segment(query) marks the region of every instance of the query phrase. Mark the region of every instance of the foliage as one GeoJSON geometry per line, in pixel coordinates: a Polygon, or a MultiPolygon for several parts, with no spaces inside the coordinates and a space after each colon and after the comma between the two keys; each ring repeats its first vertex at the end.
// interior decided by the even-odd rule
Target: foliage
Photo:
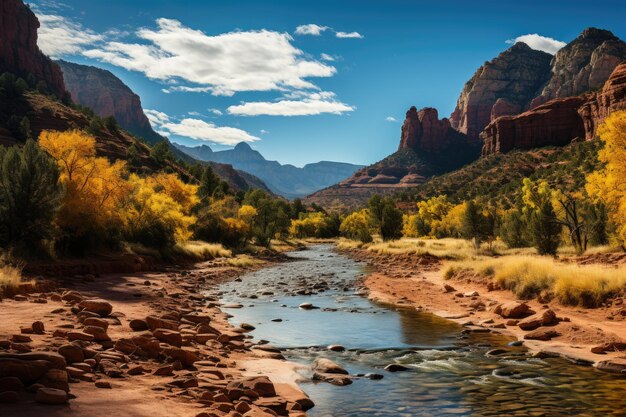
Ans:
{"type": "Polygon", "coordinates": [[[277,237],[283,237],[287,236],[290,223],[289,214],[291,209],[288,203],[282,200],[271,197],[265,191],[258,189],[247,192],[242,202],[255,208],[257,212],[252,228],[254,237],[258,244],[262,246],[269,247],[271,240],[277,237]]]}
{"type": "Polygon", "coordinates": [[[393,202],[389,201],[384,204],[382,212],[382,217],[380,225],[380,233],[384,241],[398,239],[402,236],[403,222],[402,212],[397,208],[393,202]]]}
{"type": "Polygon", "coordinates": [[[42,240],[52,238],[54,234],[53,218],[60,204],[62,193],[62,188],[58,183],[59,171],[54,160],[30,139],[22,148],[16,146],[8,149],[0,147],[0,245],[4,247],[12,247],[19,246],[23,251],[29,247],[36,247],[42,240]]]}
{"type": "Polygon", "coordinates": [[[181,181],[175,174],[161,173],[143,177],[133,174],[129,176],[124,161],[110,162],[107,158],[96,157],[95,138],[85,133],[74,130],[65,132],[44,131],[40,136],[40,145],[54,157],[61,172],[60,179],[66,191],[55,221],[63,231],[62,250],[77,253],[88,251],[104,244],[116,244],[122,236],[128,240],[161,249],[171,248],[178,242],[183,242],[191,237],[190,229],[196,218],[190,214],[199,201],[197,195],[198,187],[181,181]]]}
{"type": "Polygon", "coordinates": [[[150,155],[153,160],[162,165],[173,158],[171,153],[170,146],[167,140],[162,140],[155,144],[150,151],[150,155]]]}
{"type": "Polygon", "coordinates": [[[496,223],[496,215],[492,206],[484,206],[473,200],[469,200],[465,206],[465,210],[461,219],[461,226],[460,230],[463,237],[469,240],[473,240],[478,248],[482,242],[486,241],[490,243],[495,239],[496,223]]]}
{"type": "Polygon", "coordinates": [[[129,239],[151,247],[164,248],[172,247],[176,242],[182,242],[188,240],[191,236],[190,228],[195,222],[195,217],[188,215],[197,200],[195,196],[196,186],[185,184],[172,174],[160,174],[155,177],[141,178],[135,174],[131,174],[129,181],[133,191],[124,210],[124,232],[129,239]]]}
{"type": "Polygon", "coordinates": [[[505,213],[503,223],[500,229],[500,236],[509,248],[519,248],[528,246],[529,242],[527,237],[526,228],[527,225],[524,216],[519,208],[514,208],[505,213]]]}
{"type": "Polygon", "coordinates": [[[371,222],[370,217],[371,215],[369,209],[363,209],[347,216],[342,222],[340,226],[340,232],[342,236],[365,243],[371,242],[372,238],[370,222],[371,222]]]}
{"type": "Polygon", "coordinates": [[[338,214],[334,213],[329,215],[321,212],[314,212],[316,213],[300,214],[300,218],[291,220],[291,224],[289,230],[290,235],[299,238],[330,238],[339,236],[339,229],[341,224],[341,220],[338,214]]]}
{"type": "Polygon", "coordinates": [[[221,181],[219,177],[214,173],[213,169],[210,165],[206,165],[201,175],[200,181],[200,185],[199,194],[202,198],[207,198],[213,196],[215,191],[219,185],[221,181]]]}
{"type": "Polygon", "coordinates": [[[79,247],[89,244],[120,229],[123,223],[123,216],[120,207],[133,189],[125,178],[125,164],[120,161],[110,163],[106,158],[96,157],[95,138],[76,130],[64,132],[45,131],[40,134],[39,144],[56,159],[61,173],[60,180],[66,190],[62,205],[55,220],[67,236],[79,247]]]}
{"type": "Polygon", "coordinates": [[[626,248],[626,111],[618,111],[611,114],[598,129],[598,134],[605,147],[599,151],[598,158],[605,166],[588,175],[586,189],[594,200],[603,204],[608,209],[608,216],[614,225],[617,239],[622,246],[626,248]]]}

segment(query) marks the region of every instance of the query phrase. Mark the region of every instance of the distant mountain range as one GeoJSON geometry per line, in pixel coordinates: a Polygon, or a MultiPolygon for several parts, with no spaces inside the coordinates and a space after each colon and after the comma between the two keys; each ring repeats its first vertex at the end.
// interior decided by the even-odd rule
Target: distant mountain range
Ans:
{"type": "Polygon", "coordinates": [[[230,150],[214,151],[207,145],[192,147],[174,144],[178,149],[195,158],[204,161],[209,161],[232,165],[235,168],[257,176],[275,193],[288,198],[296,198],[305,196],[348,178],[363,166],[346,163],[325,161],[309,164],[299,168],[289,164],[283,165],[275,161],[267,161],[261,153],[252,149],[248,144],[242,142],[230,150]]]}

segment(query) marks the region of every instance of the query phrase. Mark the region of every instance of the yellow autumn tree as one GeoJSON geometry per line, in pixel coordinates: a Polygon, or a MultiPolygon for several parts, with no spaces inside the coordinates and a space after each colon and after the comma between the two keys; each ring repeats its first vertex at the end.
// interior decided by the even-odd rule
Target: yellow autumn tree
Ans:
{"type": "Polygon", "coordinates": [[[341,222],[340,229],[340,233],[345,237],[355,240],[359,240],[364,243],[372,242],[371,227],[371,215],[369,209],[363,209],[349,215],[341,222]]]}
{"type": "Polygon", "coordinates": [[[112,163],[106,158],[96,156],[96,142],[94,138],[83,132],[76,130],[71,130],[66,132],[44,131],[40,134],[39,143],[50,155],[56,159],[61,172],[60,180],[66,190],[63,203],[57,215],[57,224],[69,235],[75,237],[85,236],[119,227],[121,223],[120,209],[130,191],[130,186],[124,177],[126,173],[126,167],[124,161],[119,161],[112,163]]]}
{"type": "Polygon", "coordinates": [[[598,129],[598,135],[604,143],[604,148],[598,152],[599,161],[606,165],[601,169],[588,175],[586,187],[588,194],[597,201],[603,203],[608,209],[610,218],[616,228],[617,239],[622,246],[626,245],[626,111],[619,111],[611,114],[598,129]]]}
{"type": "Polygon", "coordinates": [[[182,210],[186,213],[190,213],[193,208],[201,201],[197,195],[199,187],[197,185],[187,184],[182,181],[176,174],[170,173],[159,173],[147,177],[147,184],[155,190],[155,191],[162,192],[171,198],[181,206],[182,210]]]}
{"type": "MultiPolygon", "coordinates": [[[[188,240],[191,236],[190,228],[196,221],[195,217],[190,215],[184,204],[191,204],[194,200],[189,193],[195,193],[195,187],[186,188],[179,184],[174,184],[173,189],[177,191],[173,195],[182,201],[183,205],[169,194],[161,183],[152,177],[142,178],[133,173],[129,179],[132,189],[125,211],[125,232],[130,239],[153,247],[168,247],[177,242],[188,240]],[[181,194],[177,193],[183,189],[187,191],[181,194]]],[[[168,181],[175,182],[171,177],[168,181]]]]}

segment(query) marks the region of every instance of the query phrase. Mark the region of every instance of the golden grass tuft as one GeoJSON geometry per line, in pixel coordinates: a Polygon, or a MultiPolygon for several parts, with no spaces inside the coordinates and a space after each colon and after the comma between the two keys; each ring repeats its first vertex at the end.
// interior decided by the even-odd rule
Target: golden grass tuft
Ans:
{"type": "Polygon", "coordinates": [[[228,263],[232,266],[240,268],[248,268],[262,263],[265,261],[260,260],[248,255],[242,254],[244,255],[238,255],[237,257],[229,259],[228,263]]]}
{"type": "Polygon", "coordinates": [[[19,286],[22,281],[21,268],[9,264],[0,265],[0,294],[12,293],[19,286]]]}
{"type": "Polygon", "coordinates": [[[488,250],[484,244],[480,249],[476,249],[472,243],[466,240],[450,238],[440,239],[416,238],[403,238],[401,239],[387,242],[377,239],[371,243],[364,244],[360,242],[346,239],[340,239],[337,243],[338,249],[350,250],[351,249],[363,249],[378,254],[401,255],[433,255],[443,259],[456,260],[461,260],[486,255],[488,250]]]}
{"type": "Polygon", "coordinates": [[[199,261],[203,261],[218,258],[228,258],[232,257],[232,252],[221,245],[216,243],[209,243],[202,241],[187,241],[187,242],[176,244],[173,249],[173,252],[177,255],[187,257],[199,261]]]}
{"type": "Polygon", "coordinates": [[[618,268],[599,265],[581,265],[561,263],[551,258],[545,257],[522,255],[514,255],[496,258],[457,262],[450,263],[445,273],[445,277],[449,278],[457,272],[464,269],[473,271],[492,278],[499,287],[510,290],[522,299],[530,299],[540,296],[544,299],[556,298],[562,305],[574,305],[588,307],[596,307],[602,304],[607,298],[626,293],[626,265],[618,268]]]}

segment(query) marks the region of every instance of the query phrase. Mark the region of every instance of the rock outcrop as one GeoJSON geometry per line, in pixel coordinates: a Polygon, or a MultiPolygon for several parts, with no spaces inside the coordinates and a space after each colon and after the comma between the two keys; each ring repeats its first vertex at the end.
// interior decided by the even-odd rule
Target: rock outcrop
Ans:
{"type": "Polygon", "coordinates": [[[418,111],[414,106],[407,111],[405,120],[401,130],[401,139],[399,149],[409,148],[423,151],[429,153],[444,151],[454,140],[467,140],[464,136],[452,128],[450,122],[447,118],[439,119],[437,110],[433,108],[424,108],[418,111]]]}
{"type": "Polygon", "coordinates": [[[604,85],[601,91],[596,94],[579,108],[578,112],[583,120],[585,131],[585,138],[589,140],[593,139],[596,135],[598,127],[610,113],[620,110],[626,110],[626,63],[616,67],[611,75],[604,85]]]}
{"type": "Polygon", "coordinates": [[[0,0],[0,72],[10,72],[22,77],[33,76],[37,79],[45,82],[49,90],[61,98],[66,95],[61,69],[45,55],[40,50],[37,45],[37,31],[40,25],[34,13],[20,0],[0,0]]]}
{"type": "Polygon", "coordinates": [[[479,136],[483,141],[482,156],[497,153],[505,153],[513,149],[525,149],[546,146],[558,146],[565,145],[576,139],[583,139],[590,140],[596,137],[598,127],[610,113],[620,110],[626,110],[626,63],[617,66],[599,92],[571,97],[554,99],[533,109],[515,116],[505,116],[499,117],[490,123],[479,136]]]}
{"type": "Polygon", "coordinates": [[[450,118],[452,127],[465,134],[471,139],[478,139],[480,133],[491,120],[493,107],[499,99],[503,100],[494,112],[499,113],[505,107],[507,112],[524,110],[527,105],[537,92],[550,78],[550,65],[551,55],[541,51],[534,50],[525,44],[520,42],[503,52],[497,57],[481,66],[465,85],[457,102],[456,107],[450,118]]]}
{"type": "Polygon", "coordinates": [[[452,128],[449,120],[445,118],[440,120],[436,108],[424,108],[418,111],[415,107],[411,107],[407,112],[401,131],[400,144],[398,149],[395,153],[380,161],[356,172],[349,178],[339,184],[340,187],[376,187],[380,192],[380,187],[409,187],[424,182],[427,177],[444,173],[458,168],[476,159],[480,152],[480,145],[479,141],[471,139],[466,135],[452,128]]]}
{"type": "Polygon", "coordinates": [[[615,36],[610,31],[593,28],[587,28],[575,39],[556,53],[551,63],[552,69],[552,76],[540,93],[530,104],[530,108],[536,107],[552,99],[578,95],[582,93],[601,88],[612,73],[616,66],[626,59],[626,43],[615,36]]]}
{"type": "Polygon", "coordinates": [[[140,97],[136,94],[118,78],[109,71],[91,66],[76,64],[61,60],[57,62],[61,68],[65,85],[75,103],[91,108],[96,114],[102,117],[113,116],[122,128],[145,139],[150,143],[155,143],[164,139],[154,131],[142,108],[140,97]]]}
{"type": "Polygon", "coordinates": [[[555,99],[536,108],[515,116],[501,116],[489,124],[480,135],[483,141],[482,156],[497,153],[505,153],[513,149],[526,149],[545,146],[559,146],[569,144],[573,139],[586,137],[582,119],[577,111],[586,101],[585,97],[571,97],[563,99],[555,99]]]}

